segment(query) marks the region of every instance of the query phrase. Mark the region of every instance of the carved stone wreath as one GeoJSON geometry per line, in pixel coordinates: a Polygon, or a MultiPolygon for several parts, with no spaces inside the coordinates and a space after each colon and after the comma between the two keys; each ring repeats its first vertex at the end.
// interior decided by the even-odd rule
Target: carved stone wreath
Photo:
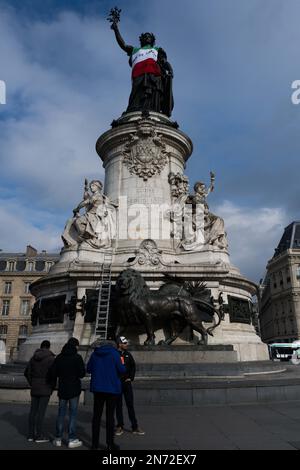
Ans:
{"type": "Polygon", "coordinates": [[[124,155],[124,161],[131,174],[135,174],[146,181],[155,174],[159,174],[166,165],[168,161],[168,153],[166,150],[166,146],[162,140],[163,136],[156,131],[153,125],[145,124],[139,124],[136,132],[130,134],[129,142],[126,145],[123,153],[124,155]]]}
{"type": "Polygon", "coordinates": [[[156,243],[152,240],[151,239],[147,239],[142,242],[137,253],[137,260],[140,265],[151,265],[158,266],[160,263],[160,258],[161,252],[157,247],[156,243]]]}

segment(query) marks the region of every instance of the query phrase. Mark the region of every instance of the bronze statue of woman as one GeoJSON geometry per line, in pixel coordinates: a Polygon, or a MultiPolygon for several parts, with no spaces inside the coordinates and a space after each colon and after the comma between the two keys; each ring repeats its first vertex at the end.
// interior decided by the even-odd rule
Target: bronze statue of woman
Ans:
{"type": "Polygon", "coordinates": [[[151,33],[143,33],[140,37],[140,47],[136,47],[126,44],[120,33],[118,26],[121,10],[112,9],[108,20],[112,22],[111,27],[115,33],[116,40],[122,50],[124,50],[130,58],[129,63],[132,68],[132,88],[126,112],[143,111],[155,111],[166,115],[170,118],[174,104],[173,100],[172,87],[173,70],[167,59],[166,53],[162,48],[155,46],[155,36],[151,33]]]}

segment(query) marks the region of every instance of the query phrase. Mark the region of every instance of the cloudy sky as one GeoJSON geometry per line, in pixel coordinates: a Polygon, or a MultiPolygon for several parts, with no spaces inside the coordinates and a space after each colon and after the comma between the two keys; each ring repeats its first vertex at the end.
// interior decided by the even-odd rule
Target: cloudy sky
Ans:
{"type": "MultiPolygon", "coordinates": [[[[208,181],[210,169],[216,172],[216,188],[209,201],[211,209],[225,218],[232,260],[250,279],[257,280],[263,276],[266,263],[271,256],[285,226],[294,220],[299,220],[300,129],[300,107],[291,103],[292,81],[300,79],[299,34],[300,0],[157,0],[147,1],[117,0],[122,12],[121,30],[127,43],[137,45],[139,33],[150,30],[155,33],[158,44],[166,50],[175,72],[174,88],[175,102],[173,117],[194,142],[194,153],[188,164],[187,173],[192,184],[199,179],[208,181]]],[[[101,178],[104,174],[94,147],[96,139],[126,109],[130,88],[130,71],[126,55],[117,46],[105,17],[116,1],[100,0],[0,0],[0,78],[7,84],[7,105],[0,105],[0,248],[5,251],[23,251],[28,243],[40,250],[57,250],[61,247],[60,233],[73,208],[81,199],[84,178],[101,178]]]]}

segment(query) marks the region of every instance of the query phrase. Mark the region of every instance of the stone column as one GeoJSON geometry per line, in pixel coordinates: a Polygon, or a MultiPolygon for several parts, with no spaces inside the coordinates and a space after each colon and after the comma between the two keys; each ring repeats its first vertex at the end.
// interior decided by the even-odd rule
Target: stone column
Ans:
{"type": "Polygon", "coordinates": [[[168,180],[170,172],[183,174],[186,162],[192,152],[192,142],[185,134],[174,127],[169,119],[157,113],[151,112],[148,117],[142,117],[142,113],[129,113],[118,121],[118,125],[105,133],[98,139],[96,149],[105,169],[105,193],[113,203],[119,203],[119,229],[115,247],[117,256],[119,251],[127,252],[128,257],[133,256],[143,240],[148,239],[154,240],[160,250],[173,250],[173,243],[169,233],[160,231],[160,223],[159,207],[171,207],[172,198],[170,185],[168,180]],[[134,235],[128,229],[136,216],[141,219],[140,234],[138,230],[134,235]]]}

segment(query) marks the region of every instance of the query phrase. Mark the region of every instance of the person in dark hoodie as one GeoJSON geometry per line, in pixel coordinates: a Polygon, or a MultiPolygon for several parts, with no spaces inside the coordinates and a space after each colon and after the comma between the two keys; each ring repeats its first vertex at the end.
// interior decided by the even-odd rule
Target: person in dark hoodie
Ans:
{"type": "Polygon", "coordinates": [[[81,380],[85,375],[85,367],[83,359],[78,353],[79,341],[75,338],[70,338],[63,348],[61,353],[57,356],[49,372],[49,378],[51,382],[58,380],[58,388],[59,406],[56,424],[56,437],[52,444],[61,448],[64,429],[64,420],[69,406],[68,441],[68,448],[80,447],[83,443],[76,436],[76,422],[79,399],[81,392],[81,380]]]}
{"type": "Polygon", "coordinates": [[[54,361],[55,356],[50,349],[50,342],[46,340],[41,343],[40,349],[36,350],[33,356],[30,360],[24,372],[24,374],[31,388],[31,405],[29,417],[29,422],[28,441],[31,442],[41,443],[50,441],[43,434],[43,425],[47,407],[53,389],[53,385],[47,381],[47,374],[54,361]]]}
{"type": "Polygon", "coordinates": [[[91,384],[90,389],[94,396],[94,401],[92,425],[92,449],[95,450],[99,448],[100,427],[104,404],[106,404],[106,436],[107,450],[119,450],[119,446],[114,443],[114,413],[116,405],[117,397],[121,394],[122,390],[120,377],[126,373],[126,369],[122,362],[119,354],[116,348],[116,344],[112,341],[106,341],[94,344],[95,349],[90,358],[87,367],[87,372],[91,374],[91,384]]]}

